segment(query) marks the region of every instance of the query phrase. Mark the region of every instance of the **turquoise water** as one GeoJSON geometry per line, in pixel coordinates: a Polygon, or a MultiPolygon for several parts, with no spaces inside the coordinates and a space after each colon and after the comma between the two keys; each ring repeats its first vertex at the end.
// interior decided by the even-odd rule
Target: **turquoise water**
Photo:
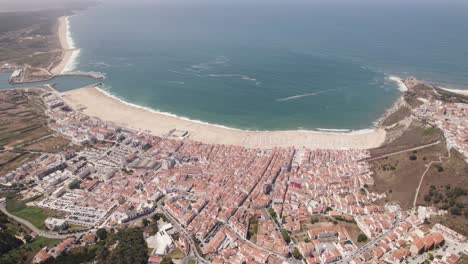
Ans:
{"type": "Polygon", "coordinates": [[[202,0],[196,1],[180,0],[140,1],[106,1],[98,7],[82,12],[71,18],[71,29],[76,45],[81,51],[77,66],[79,70],[104,72],[107,77],[105,84],[110,93],[129,102],[193,119],[242,129],[276,130],[305,128],[356,129],[369,127],[400,95],[396,84],[388,80],[389,75],[406,76],[411,75],[447,86],[461,88],[468,87],[468,5],[462,1],[443,2],[439,1],[352,1],[290,1],[262,0],[252,1],[202,0]]]}
{"type": "Polygon", "coordinates": [[[63,92],[95,84],[101,81],[88,76],[58,76],[46,81],[41,81],[26,83],[15,84],[13,85],[9,84],[8,81],[12,73],[0,73],[0,89],[19,88],[23,87],[40,86],[49,84],[53,85],[56,90],[63,92]]]}

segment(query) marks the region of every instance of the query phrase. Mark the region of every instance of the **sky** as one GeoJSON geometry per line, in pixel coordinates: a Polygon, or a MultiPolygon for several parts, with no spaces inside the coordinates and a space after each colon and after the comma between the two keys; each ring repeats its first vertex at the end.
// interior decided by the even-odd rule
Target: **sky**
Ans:
{"type": "Polygon", "coordinates": [[[0,0],[0,12],[21,11],[37,10],[42,9],[47,9],[60,8],[69,7],[75,5],[76,3],[80,3],[89,2],[88,0],[0,0]]]}
{"type": "MultiPolygon", "coordinates": [[[[242,3],[253,3],[253,2],[269,4],[281,4],[292,5],[300,3],[308,3],[312,5],[325,5],[356,6],[384,6],[388,5],[395,6],[400,6],[404,8],[407,6],[421,6],[421,7],[429,5],[452,6],[461,6],[468,7],[468,0],[381,0],[97,0],[101,2],[133,4],[136,3],[178,3],[188,5],[198,4],[221,3],[239,4],[242,3]]],[[[88,1],[86,0],[0,0],[0,11],[19,11],[41,9],[58,8],[65,7],[71,4],[88,1]]]]}

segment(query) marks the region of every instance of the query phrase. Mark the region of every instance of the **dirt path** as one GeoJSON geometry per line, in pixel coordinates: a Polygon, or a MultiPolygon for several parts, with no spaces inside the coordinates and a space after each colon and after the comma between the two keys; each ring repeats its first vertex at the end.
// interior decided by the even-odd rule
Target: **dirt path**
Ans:
{"type": "Polygon", "coordinates": [[[371,161],[380,159],[391,156],[396,155],[403,153],[409,152],[426,148],[439,144],[441,142],[439,139],[439,141],[428,144],[427,144],[420,146],[395,152],[394,152],[376,157],[368,159],[363,159],[366,161],[371,161]]]}
{"type": "Polygon", "coordinates": [[[440,156],[439,159],[440,160],[432,161],[426,165],[427,167],[420,179],[420,181],[416,190],[415,196],[413,202],[413,209],[415,209],[418,196],[421,186],[425,176],[429,170],[433,163],[441,163],[445,162],[441,159],[450,159],[451,155],[451,152],[449,148],[447,157],[444,157],[440,156]]]}

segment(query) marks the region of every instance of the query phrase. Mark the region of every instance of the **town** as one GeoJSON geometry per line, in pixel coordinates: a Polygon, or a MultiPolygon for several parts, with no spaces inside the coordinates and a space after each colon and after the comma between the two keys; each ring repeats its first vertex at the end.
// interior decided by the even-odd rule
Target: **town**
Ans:
{"type": "MultiPolygon", "coordinates": [[[[398,204],[385,201],[386,195],[367,190],[374,182],[370,164],[365,160],[371,156],[368,150],[324,150],[297,148],[250,149],[238,146],[206,144],[190,140],[190,133],[175,129],[162,136],[153,136],[147,131],[137,131],[88,116],[68,105],[58,92],[45,87],[37,87],[40,97],[46,107],[49,127],[57,134],[70,140],[77,147],[57,153],[43,154],[0,178],[1,185],[27,185],[20,193],[22,198],[43,197],[28,204],[54,212],[61,216],[46,218],[45,225],[50,231],[68,238],[52,248],[43,248],[33,260],[38,264],[69,249],[94,243],[96,230],[136,225],[145,219],[155,215],[161,216],[158,233],[146,236],[146,242],[152,250],[148,263],[159,263],[168,253],[176,248],[199,263],[298,263],[302,260],[306,263],[454,263],[468,252],[468,243],[465,237],[440,224],[429,227],[426,223],[432,216],[444,214],[443,210],[420,206],[411,210],[402,210],[398,204]],[[68,230],[73,226],[81,227],[78,231],[68,230]]],[[[468,137],[467,106],[463,104],[448,104],[423,99],[421,106],[414,110],[417,116],[428,119],[443,131],[448,143],[467,157],[468,145],[464,140],[468,137]]]]}

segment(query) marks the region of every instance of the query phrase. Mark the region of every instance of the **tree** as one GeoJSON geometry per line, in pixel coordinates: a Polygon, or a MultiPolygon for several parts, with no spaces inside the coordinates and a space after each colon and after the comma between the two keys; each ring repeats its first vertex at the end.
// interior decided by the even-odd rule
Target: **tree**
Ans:
{"type": "Polygon", "coordinates": [[[97,230],[96,234],[99,239],[100,240],[102,241],[107,239],[107,237],[108,233],[106,229],[102,228],[101,228],[97,230]]]}
{"type": "Polygon", "coordinates": [[[268,210],[270,215],[271,215],[272,218],[277,219],[277,215],[273,208],[269,208],[269,210],[268,210]]]}
{"type": "Polygon", "coordinates": [[[430,202],[431,200],[431,196],[429,195],[425,195],[424,198],[425,203],[426,202],[430,202]]]}
{"type": "Polygon", "coordinates": [[[104,246],[101,247],[100,246],[97,252],[96,259],[97,263],[105,263],[107,258],[109,257],[109,250],[104,246]]]}
{"type": "Polygon", "coordinates": [[[151,226],[152,232],[152,234],[156,234],[159,230],[158,226],[156,222],[153,222],[151,226]]]}
{"type": "Polygon", "coordinates": [[[281,232],[282,235],[284,240],[285,240],[285,242],[289,244],[291,241],[291,239],[287,230],[283,229],[281,232]]]}
{"type": "Polygon", "coordinates": [[[33,239],[31,235],[27,234],[24,236],[24,240],[27,242],[33,241],[31,240],[33,239]]]}
{"type": "Polygon", "coordinates": [[[118,237],[118,242],[114,249],[112,250],[104,263],[123,264],[136,264],[140,263],[143,264],[148,262],[148,254],[147,245],[145,240],[143,236],[143,230],[140,228],[127,228],[119,231],[116,236],[118,237]]]}
{"type": "Polygon", "coordinates": [[[457,206],[455,206],[451,208],[450,211],[453,215],[461,215],[461,209],[457,206]]]}
{"type": "Polygon", "coordinates": [[[368,238],[367,237],[366,235],[361,233],[358,237],[357,240],[359,242],[366,242],[368,238]]]}
{"type": "Polygon", "coordinates": [[[145,219],[142,220],[143,226],[145,226],[145,227],[149,225],[150,221],[149,223],[149,220],[145,219]]]}
{"type": "Polygon", "coordinates": [[[75,182],[71,182],[68,187],[70,188],[68,189],[79,189],[80,187],[80,183],[77,181],[73,181],[75,182]]]}
{"type": "Polygon", "coordinates": [[[161,260],[160,264],[172,264],[173,262],[172,263],[172,258],[168,256],[166,256],[161,260]]]}
{"type": "Polygon", "coordinates": [[[7,232],[5,231],[0,231],[0,255],[2,255],[7,252],[20,246],[23,244],[22,241],[13,236],[7,232]]]}
{"type": "Polygon", "coordinates": [[[292,254],[294,258],[298,259],[302,259],[302,256],[297,247],[295,247],[292,254]]]}

